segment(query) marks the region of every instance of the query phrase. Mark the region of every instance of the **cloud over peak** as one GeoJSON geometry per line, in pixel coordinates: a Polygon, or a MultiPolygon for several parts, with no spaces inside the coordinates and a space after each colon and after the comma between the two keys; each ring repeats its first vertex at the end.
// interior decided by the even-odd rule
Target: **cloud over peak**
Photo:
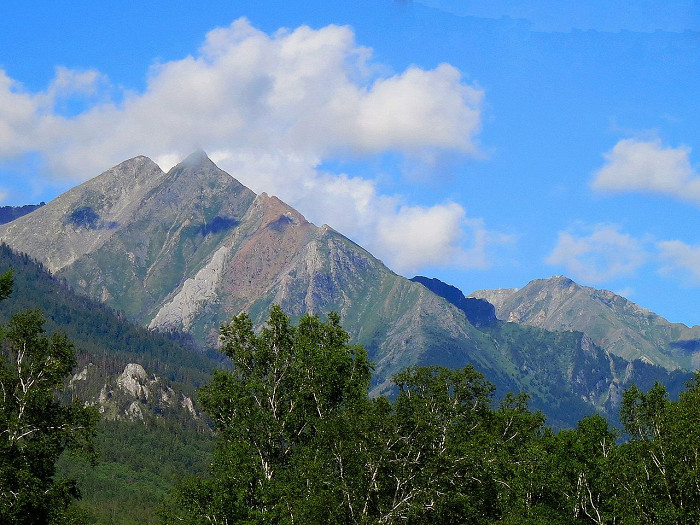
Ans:
{"type": "Polygon", "coordinates": [[[331,25],[318,29],[303,26],[292,30],[283,29],[269,35],[255,28],[243,17],[226,27],[211,30],[196,53],[181,59],[152,65],[144,92],[124,92],[118,100],[95,96],[106,80],[99,72],[58,69],[53,83],[43,93],[27,93],[0,69],[0,161],[27,154],[39,156],[48,176],[80,182],[135,154],[149,155],[167,169],[195,149],[205,148],[221,167],[254,190],[277,194],[316,222],[326,222],[374,248],[379,256],[403,269],[425,264],[455,264],[468,249],[462,239],[476,237],[473,221],[457,203],[418,207],[398,195],[380,195],[373,180],[340,173],[321,172],[318,167],[326,160],[342,157],[359,158],[395,152],[416,162],[454,155],[478,155],[476,138],[481,126],[484,91],[466,82],[456,68],[446,63],[429,70],[413,67],[391,75],[383,65],[372,62],[371,49],[358,45],[350,27],[331,25]],[[81,110],[69,115],[57,109],[56,101],[75,96],[86,98],[81,110]]]}
{"type": "Polygon", "coordinates": [[[574,231],[565,231],[559,232],[556,245],[545,261],[547,264],[564,267],[569,276],[593,284],[598,284],[618,278],[633,275],[648,257],[642,242],[627,234],[620,232],[617,225],[599,224],[592,227],[581,227],[574,231]]]}

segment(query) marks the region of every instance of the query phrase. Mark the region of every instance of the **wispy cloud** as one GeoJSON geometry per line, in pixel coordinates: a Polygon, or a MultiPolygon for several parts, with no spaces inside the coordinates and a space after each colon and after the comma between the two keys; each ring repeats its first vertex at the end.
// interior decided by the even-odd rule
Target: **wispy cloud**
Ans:
{"type": "Polygon", "coordinates": [[[268,35],[254,28],[246,19],[238,19],[230,26],[209,31],[200,50],[186,58],[154,65],[148,73],[147,87],[142,93],[123,93],[119,100],[102,100],[99,87],[109,82],[99,72],[57,69],[55,80],[41,93],[30,93],[0,70],[0,161],[26,154],[40,155],[48,175],[78,182],[93,176],[119,162],[139,154],[149,155],[166,170],[193,150],[203,147],[224,170],[255,190],[276,194],[305,213],[313,222],[326,222],[374,248],[376,254],[399,269],[429,264],[450,264],[471,267],[486,264],[481,246],[502,241],[498,235],[482,240],[491,233],[457,204],[448,202],[419,208],[399,195],[380,195],[373,180],[318,170],[324,160],[342,157],[358,158],[396,152],[413,164],[439,165],[440,156],[477,156],[484,90],[465,81],[458,70],[447,63],[430,70],[413,67],[396,74],[386,74],[386,66],[373,62],[371,50],[357,44],[351,28],[331,25],[317,30],[305,26],[268,35]],[[83,109],[72,114],[61,110],[60,101],[77,96],[87,99],[83,109]]]}
{"type": "MultiPolygon", "coordinates": [[[[620,278],[634,277],[643,266],[647,266],[661,276],[679,281],[690,287],[700,286],[700,246],[694,246],[679,240],[656,240],[647,235],[639,238],[620,231],[619,226],[601,224],[593,226],[580,224],[571,230],[559,232],[557,243],[545,262],[553,266],[561,267],[570,277],[592,285],[611,283],[620,278]]],[[[626,289],[621,295],[628,297],[632,294],[632,289],[626,289]]]]}
{"type": "Polygon", "coordinates": [[[692,246],[678,240],[658,242],[658,247],[663,265],[660,271],[662,275],[673,277],[679,277],[688,284],[693,285],[700,285],[700,246],[692,246]]]}
{"type": "Polygon", "coordinates": [[[619,141],[612,150],[605,154],[605,165],[595,173],[592,185],[595,190],[614,192],[627,192],[634,191],[663,194],[700,204],[700,175],[692,166],[690,160],[691,148],[683,146],[677,148],[665,147],[660,140],[650,140],[625,139],[619,141]]]}
{"type": "Polygon", "coordinates": [[[557,243],[545,262],[550,265],[563,267],[570,277],[592,284],[599,284],[620,277],[632,276],[645,262],[648,258],[648,253],[641,241],[625,233],[621,233],[617,225],[597,225],[592,227],[581,226],[575,231],[559,232],[557,243]]]}

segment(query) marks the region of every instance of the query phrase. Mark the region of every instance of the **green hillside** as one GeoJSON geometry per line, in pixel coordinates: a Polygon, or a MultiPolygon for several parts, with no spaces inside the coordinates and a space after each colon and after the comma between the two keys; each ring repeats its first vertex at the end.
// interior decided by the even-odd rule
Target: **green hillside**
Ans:
{"type": "MultiPolygon", "coordinates": [[[[5,324],[13,314],[33,307],[44,311],[46,332],[62,331],[74,345],[78,360],[75,372],[89,367],[88,381],[74,381],[65,394],[90,401],[130,363],[139,363],[152,374],[163,377],[169,389],[195,397],[196,388],[208,382],[213,368],[221,363],[189,346],[133,325],[104,306],[76,294],[64,283],[54,278],[38,263],[27,256],[15,254],[4,243],[0,248],[0,275],[12,268],[14,284],[13,294],[0,304],[0,324],[5,324]]],[[[99,424],[97,442],[100,456],[98,465],[93,468],[80,458],[68,454],[60,459],[57,474],[78,480],[83,497],[76,507],[89,523],[107,524],[116,523],[156,523],[156,506],[182,476],[205,471],[211,457],[212,435],[205,420],[195,421],[184,410],[176,408],[159,414],[149,410],[156,405],[149,400],[143,405],[144,421],[104,420],[99,424]]]]}

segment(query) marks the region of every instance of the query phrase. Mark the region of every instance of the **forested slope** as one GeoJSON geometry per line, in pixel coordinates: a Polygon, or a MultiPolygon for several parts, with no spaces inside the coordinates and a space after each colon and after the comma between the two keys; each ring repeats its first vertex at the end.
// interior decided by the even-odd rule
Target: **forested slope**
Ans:
{"type": "Polygon", "coordinates": [[[186,337],[168,337],[133,325],[108,308],[76,294],[63,282],[54,278],[38,263],[26,255],[16,254],[3,244],[0,248],[0,274],[11,268],[14,282],[12,293],[0,305],[0,325],[6,324],[14,313],[29,309],[41,309],[46,319],[45,328],[48,333],[63,332],[74,345],[78,361],[74,376],[64,393],[69,398],[74,396],[100,406],[104,417],[112,416],[119,420],[104,420],[99,423],[97,441],[99,452],[98,464],[94,468],[79,456],[67,455],[59,459],[58,474],[77,479],[83,498],[77,505],[78,512],[90,523],[157,523],[156,508],[161,499],[182,476],[204,471],[211,459],[212,438],[207,421],[200,416],[196,418],[178,402],[164,411],[162,399],[144,399],[144,386],[150,385],[154,395],[169,391],[195,400],[196,388],[209,382],[212,368],[222,363],[215,354],[206,355],[193,347],[186,337]],[[119,380],[125,377],[123,372],[129,363],[141,365],[150,375],[143,385],[133,382],[132,387],[141,387],[139,399],[130,399],[128,393],[119,389],[119,380]],[[144,419],[130,418],[124,413],[113,413],[121,407],[118,403],[137,404],[144,419]],[[99,399],[103,388],[108,399],[99,399]]]}

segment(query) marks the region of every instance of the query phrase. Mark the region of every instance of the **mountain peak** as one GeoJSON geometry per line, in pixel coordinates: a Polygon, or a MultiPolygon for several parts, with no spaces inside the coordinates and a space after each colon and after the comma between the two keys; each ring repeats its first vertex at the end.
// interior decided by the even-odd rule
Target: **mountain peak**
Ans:
{"type": "Polygon", "coordinates": [[[682,350],[686,344],[679,341],[699,340],[698,332],[683,325],[675,325],[619,295],[607,290],[580,285],[567,277],[558,275],[545,279],[534,280],[521,289],[507,290],[481,290],[471,295],[485,299],[495,305],[498,318],[505,320],[556,331],[576,330],[587,334],[596,344],[629,361],[640,359],[671,370],[679,368],[688,369],[697,368],[696,363],[700,356],[682,350]]]}
{"type": "Polygon", "coordinates": [[[201,167],[205,168],[216,167],[213,161],[209,158],[204,150],[199,149],[195,151],[188,156],[175,167],[193,168],[197,168],[201,167]]]}

